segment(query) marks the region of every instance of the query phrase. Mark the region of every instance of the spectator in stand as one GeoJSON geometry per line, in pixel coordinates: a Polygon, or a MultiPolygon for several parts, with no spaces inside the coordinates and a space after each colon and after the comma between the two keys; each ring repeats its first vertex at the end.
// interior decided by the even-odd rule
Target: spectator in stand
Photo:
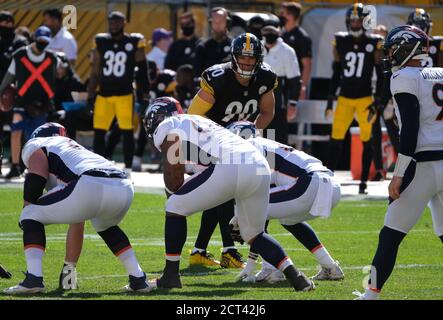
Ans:
{"type": "Polygon", "coordinates": [[[158,69],[161,71],[163,70],[167,53],[172,41],[172,33],[163,28],[158,28],[153,31],[152,36],[151,44],[153,48],[146,56],[146,60],[154,61],[156,64],[158,69]]]}
{"type": "Polygon", "coordinates": [[[191,64],[186,64],[181,66],[177,70],[176,76],[176,80],[177,84],[174,91],[174,96],[180,103],[184,112],[186,113],[190,105],[192,100],[197,92],[197,87],[194,81],[194,70],[191,64]]]}

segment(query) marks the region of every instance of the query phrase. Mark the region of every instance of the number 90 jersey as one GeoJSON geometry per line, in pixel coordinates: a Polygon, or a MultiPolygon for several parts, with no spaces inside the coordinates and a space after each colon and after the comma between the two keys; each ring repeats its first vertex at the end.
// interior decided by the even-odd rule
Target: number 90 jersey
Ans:
{"type": "Polygon", "coordinates": [[[340,96],[350,98],[360,98],[372,95],[372,79],[375,63],[375,52],[381,48],[383,39],[380,35],[366,34],[358,38],[354,37],[347,32],[339,32],[335,34],[335,38],[333,43],[340,58],[341,68],[340,96]]]}
{"type": "Polygon", "coordinates": [[[124,34],[122,38],[117,41],[113,39],[109,33],[101,33],[96,35],[92,48],[97,50],[100,57],[100,65],[99,94],[104,97],[111,96],[117,96],[131,94],[133,90],[134,69],[136,64],[135,55],[137,49],[146,47],[145,40],[143,35],[136,33],[124,34]]]}
{"type": "Polygon", "coordinates": [[[206,114],[208,118],[225,127],[233,122],[243,120],[254,121],[259,112],[259,103],[261,96],[270,91],[275,89],[277,85],[277,76],[266,63],[263,62],[256,75],[251,79],[248,87],[242,86],[237,80],[231,66],[230,62],[227,63],[215,65],[205,70],[202,74],[201,85],[201,89],[212,95],[215,99],[215,103],[206,114]]]}

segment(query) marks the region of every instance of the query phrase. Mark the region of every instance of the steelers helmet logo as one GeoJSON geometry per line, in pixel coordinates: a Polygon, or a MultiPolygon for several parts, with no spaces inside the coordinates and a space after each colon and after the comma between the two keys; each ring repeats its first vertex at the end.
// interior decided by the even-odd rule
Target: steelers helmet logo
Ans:
{"type": "Polygon", "coordinates": [[[125,50],[129,52],[133,50],[134,47],[133,46],[131,43],[127,43],[125,46],[125,50]]]}
{"type": "Polygon", "coordinates": [[[374,51],[374,45],[372,44],[367,44],[365,50],[366,48],[367,53],[368,51],[369,53],[374,51]]]}
{"type": "Polygon", "coordinates": [[[430,46],[429,51],[430,54],[436,54],[437,52],[437,47],[435,46],[430,46]]]}

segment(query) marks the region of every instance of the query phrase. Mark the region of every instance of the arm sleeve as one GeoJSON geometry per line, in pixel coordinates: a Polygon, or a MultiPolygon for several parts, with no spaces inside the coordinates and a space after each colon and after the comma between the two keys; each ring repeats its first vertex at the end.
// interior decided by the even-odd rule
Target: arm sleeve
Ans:
{"type": "Polygon", "coordinates": [[[300,79],[300,76],[295,77],[290,79],[287,79],[287,93],[288,103],[292,104],[296,104],[299,98],[301,84],[300,79]]]}
{"type": "Polygon", "coordinates": [[[334,61],[332,65],[332,67],[333,73],[330,81],[329,90],[329,96],[335,96],[338,88],[339,87],[341,68],[341,63],[339,62],[334,61]]]}
{"type": "Polygon", "coordinates": [[[399,153],[408,156],[413,157],[416,147],[417,143],[417,139],[419,128],[419,119],[420,111],[418,99],[415,95],[408,93],[398,93],[394,95],[400,116],[401,129],[400,130],[400,140],[399,153]]]}

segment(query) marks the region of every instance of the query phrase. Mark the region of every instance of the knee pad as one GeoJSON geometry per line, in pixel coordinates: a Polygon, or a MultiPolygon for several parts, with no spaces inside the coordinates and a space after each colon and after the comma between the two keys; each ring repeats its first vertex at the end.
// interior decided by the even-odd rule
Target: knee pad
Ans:
{"type": "Polygon", "coordinates": [[[46,239],[44,225],[38,221],[27,219],[20,221],[19,225],[23,232],[23,241],[25,247],[33,245],[36,246],[41,247],[44,249],[46,245],[46,239]]]}
{"type": "Polygon", "coordinates": [[[124,232],[117,226],[114,226],[109,228],[104,231],[98,232],[98,233],[105,242],[114,255],[118,255],[119,252],[126,248],[131,246],[129,240],[124,232]]]}

